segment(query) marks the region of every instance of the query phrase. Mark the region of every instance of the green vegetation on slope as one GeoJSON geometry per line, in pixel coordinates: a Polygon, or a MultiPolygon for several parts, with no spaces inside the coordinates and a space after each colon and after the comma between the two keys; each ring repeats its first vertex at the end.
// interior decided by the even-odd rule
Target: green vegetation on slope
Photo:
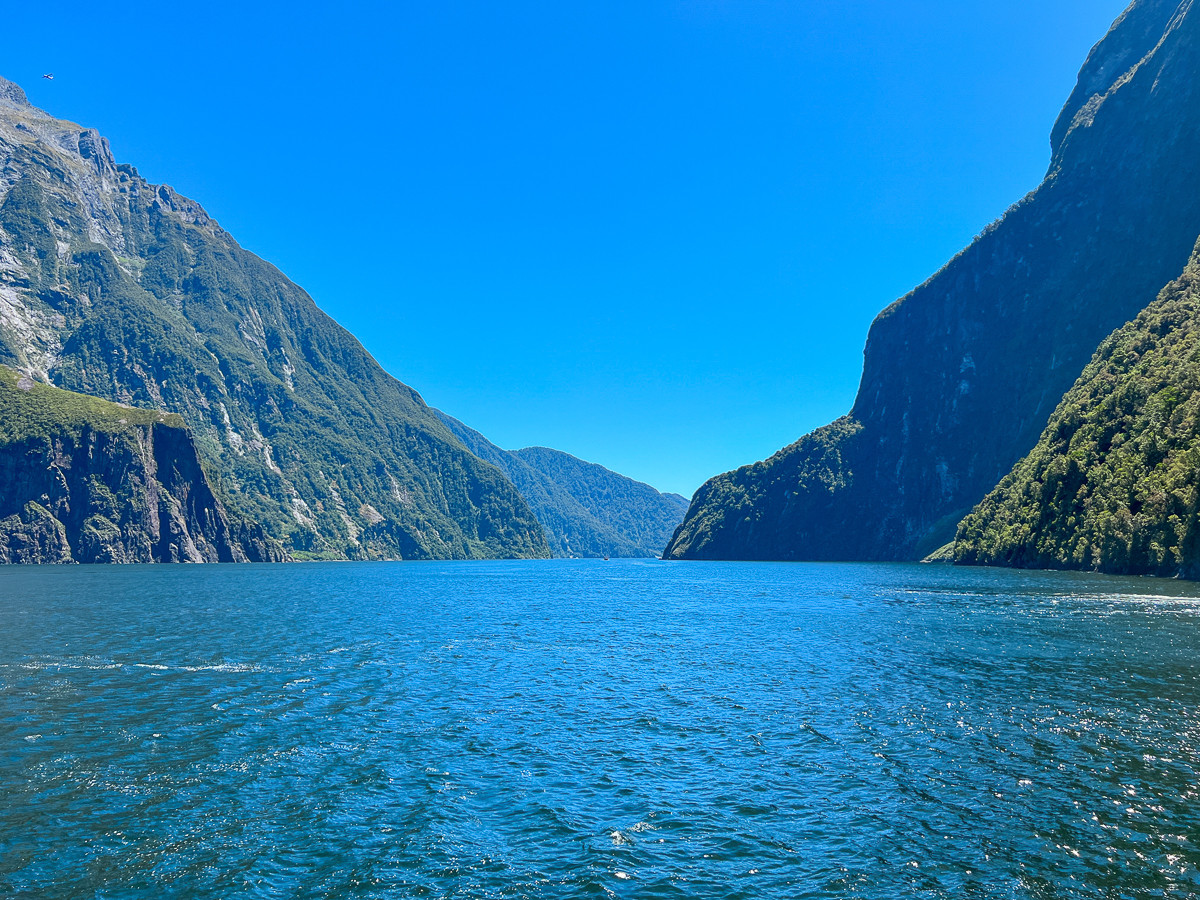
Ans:
{"type": "Polygon", "coordinates": [[[1110,336],[1056,409],[1038,443],[960,525],[955,552],[959,564],[990,564],[1029,568],[1093,569],[1116,574],[1200,576],[1200,245],[1184,273],[1133,321],[1110,336]]]}
{"type": "Polygon", "coordinates": [[[650,486],[635,482],[597,465],[585,463],[558,451],[505,451],[454,418],[440,412],[439,416],[473,453],[502,470],[525,498],[540,522],[555,557],[656,557],[686,510],[688,501],[677,495],[660,493],[650,486]]]}
{"type": "Polygon", "coordinates": [[[179,416],[127,407],[39,383],[0,365],[0,563],[129,562],[279,560],[283,551],[255,528],[229,519],[205,472],[196,447],[179,416]]]}
{"type": "Polygon", "coordinates": [[[534,447],[513,451],[518,458],[562,488],[597,520],[608,526],[621,537],[638,547],[640,555],[659,556],[688,509],[688,501],[680,495],[661,493],[651,486],[619,474],[597,464],[584,461],[564,452],[542,447],[534,447]]]}
{"type": "Polygon", "coordinates": [[[181,416],[156,411],[133,408],[36,382],[6,366],[0,365],[0,445],[32,439],[44,440],[68,434],[78,435],[86,428],[96,431],[113,432],[130,431],[140,426],[162,424],[175,428],[184,428],[181,416]]]}
{"type": "Polygon", "coordinates": [[[499,470],[471,455],[433,414],[415,391],[385,373],[355,338],[322,313],[308,295],[272,266],[243,249],[196,204],[166,187],[148,184],[131,166],[116,166],[100,136],[12,101],[0,104],[0,193],[0,289],[8,291],[15,314],[0,320],[0,360],[72,391],[181,414],[225,488],[231,510],[258,524],[295,554],[342,558],[548,557],[549,549],[533,512],[499,470]]]}
{"type": "Polygon", "coordinates": [[[710,479],[696,494],[683,524],[676,530],[665,557],[679,559],[840,559],[843,548],[836,534],[832,543],[823,539],[824,517],[843,513],[837,508],[852,477],[845,458],[847,449],[855,447],[863,427],[847,416],[806,436],[768,459],[710,479]]]}

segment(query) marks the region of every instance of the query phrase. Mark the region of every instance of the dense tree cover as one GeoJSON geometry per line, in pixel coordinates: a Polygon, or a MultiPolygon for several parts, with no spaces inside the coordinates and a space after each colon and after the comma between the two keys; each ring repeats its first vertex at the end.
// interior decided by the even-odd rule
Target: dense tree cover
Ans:
{"type": "Polygon", "coordinates": [[[47,377],[61,387],[115,401],[180,413],[224,487],[231,510],[261,525],[295,555],[341,558],[447,558],[548,556],[549,550],[533,512],[501,472],[470,454],[411,389],[385,373],[355,338],[322,313],[308,295],[272,266],[242,248],[195,203],[164,187],[149,184],[131,167],[114,164],[101,138],[26,106],[0,102],[0,285],[10,288],[18,314],[0,318],[0,361],[47,377]]]}
{"type": "Polygon", "coordinates": [[[688,507],[686,499],[678,495],[660,493],[651,487],[558,451],[536,448],[514,451],[502,450],[472,429],[442,412],[440,417],[474,454],[500,468],[526,499],[542,526],[554,557],[658,557],[688,507]]]}
{"type": "Polygon", "coordinates": [[[1200,7],[1174,0],[1137,0],[1090,55],[1053,132],[1051,165],[1044,182],[924,284],[880,313],[869,332],[859,393],[845,424],[828,426],[761,463],[719,477],[700,491],[669,553],[678,557],[785,559],[915,559],[953,538],[955,524],[1033,447],[1056,404],[1070,387],[1106,335],[1138,314],[1186,264],[1200,226],[1200,7]]]}
{"type": "Polygon", "coordinates": [[[955,552],[957,563],[1009,565],[1019,567],[1090,569],[1122,574],[1200,576],[1200,245],[1184,273],[1133,321],[1112,334],[1056,409],[1038,443],[960,525],[955,552]]]}
{"type": "Polygon", "coordinates": [[[686,519],[676,531],[665,556],[680,559],[846,559],[840,536],[827,541],[824,525],[827,516],[843,513],[839,506],[852,477],[845,454],[856,451],[863,427],[847,416],[802,438],[769,459],[711,479],[695,494],[686,519]]]}
{"type": "Polygon", "coordinates": [[[638,549],[638,555],[659,556],[689,507],[687,499],[677,494],[663,494],[651,486],[619,474],[597,464],[588,462],[561,451],[542,447],[533,447],[512,451],[518,458],[559,486],[592,516],[638,549]]]}

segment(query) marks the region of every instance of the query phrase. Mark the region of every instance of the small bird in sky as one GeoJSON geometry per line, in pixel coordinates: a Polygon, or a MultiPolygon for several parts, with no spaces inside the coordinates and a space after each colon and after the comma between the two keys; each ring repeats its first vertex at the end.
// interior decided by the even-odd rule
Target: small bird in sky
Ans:
{"type": "Polygon", "coordinates": [[[54,80],[54,74],[52,73],[46,73],[48,74],[43,74],[42,78],[49,80],[54,80]]]}

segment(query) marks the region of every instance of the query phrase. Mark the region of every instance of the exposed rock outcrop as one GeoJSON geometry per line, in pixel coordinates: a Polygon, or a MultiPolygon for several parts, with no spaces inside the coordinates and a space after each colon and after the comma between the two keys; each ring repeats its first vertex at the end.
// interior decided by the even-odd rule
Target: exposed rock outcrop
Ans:
{"type": "Polygon", "coordinates": [[[272,561],[284,558],[283,550],[250,526],[232,522],[214,492],[189,433],[179,417],[124,407],[39,384],[0,366],[0,563],[87,563],[272,561]]]}

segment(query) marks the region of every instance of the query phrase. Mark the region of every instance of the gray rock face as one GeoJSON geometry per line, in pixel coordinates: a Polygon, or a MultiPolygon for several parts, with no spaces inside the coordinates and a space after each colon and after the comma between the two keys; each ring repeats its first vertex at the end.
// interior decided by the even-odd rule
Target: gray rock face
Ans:
{"type": "Polygon", "coordinates": [[[21,87],[12,82],[0,76],[0,102],[13,106],[29,107],[30,104],[25,93],[21,87]]]}
{"type": "Polygon", "coordinates": [[[110,432],[85,427],[78,434],[68,431],[53,437],[37,437],[0,446],[0,563],[73,563],[228,562],[280,559],[283,554],[259,538],[240,540],[204,474],[195,446],[183,427],[157,423],[110,432]]]}
{"type": "Polygon", "coordinates": [[[1191,0],[1137,0],[1092,52],[1054,130],[1051,167],[1044,182],[930,280],[880,313],[869,332],[859,393],[849,416],[798,441],[768,460],[715,478],[702,487],[667,552],[678,558],[816,559],[917,559],[953,538],[956,524],[1034,444],[1051,413],[1105,336],[1138,313],[1183,269],[1200,229],[1200,102],[1196,74],[1200,69],[1200,12],[1191,0]]]}

